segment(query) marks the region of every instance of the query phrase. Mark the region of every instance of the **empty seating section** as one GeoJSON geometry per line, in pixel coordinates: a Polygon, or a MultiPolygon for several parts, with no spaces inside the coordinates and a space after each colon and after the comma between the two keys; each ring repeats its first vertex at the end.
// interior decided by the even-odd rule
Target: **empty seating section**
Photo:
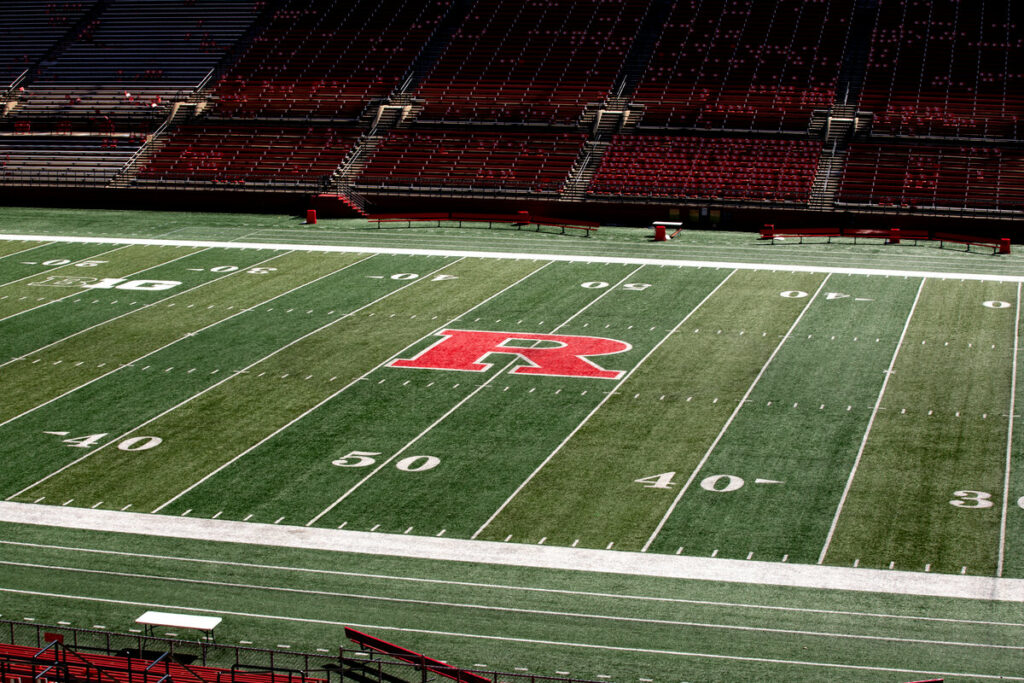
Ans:
{"type": "Polygon", "coordinates": [[[675,126],[719,128],[806,130],[813,109],[829,107],[833,102],[853,6],[852,0],[783,0],[771,3],[754,3],[738,0],[676,0],[633,99],[645,105],[644,126],[675,126]]]}
{"type": "Polygon", "coordinates": [[[592,196],[606,195],[663,198],[683,198],[804,202],[808,199],[821,147],[819,141],[637,135],[616,135],[587,193],[592,196]]]}
{"type": "Polygon", "coordinates": [[[541,192],[557,192],[566,178],[585,140],[583,134],[519,133],[483,133],[452,131],[414,132],[398,130],[389,133],[357,180],[357,185],[391,185],[454,188],[495,188],[541,192]]]}
{"type": "Polygon", "coordinates": [[[0,90],[6,89],[20,74],[34,65],[54,45],[71,30],[80,19],[92,8],[97,0],[4,0],[0,5],[0,90]]]}
{"type": "Polygon", "coordinates": [[[1003,0],[973,0],[967,3],[954,0],[881,0],[867,68],[861,109],[875,112],[874,131],[902,135],[977,136],[1021,139],[1024,134],[1024,20],[1014,3],[1003,0]]]}
{"type": "Polygon", "coordinates": [[[603,101],[614,83],[651,0],[580,0],[573,2],[554,2],[550,0],[479,0],[474,3],[435,66],[417,93],[427,102],[420,118],[430,120],[526,121],[560,123],[575,123],[587,102],[603,101]]]}
{"type": "Polygon", "coordinates": [[[0,183],[14,183],[25,184],[65,182],[94,183],[106,184],[141,146],[141,140],[123,137],[69,136],[33,136],[15,135],[11,136],[0,136],[0,183]]]}
{"type": "Polygon", "coordinates": [[[938,207],[1014,211],[1024,211],[1024,150],[989,147],[905,146],[860,143],[852,145],[838,197],[840,202],[898,207],[938,207]]]}
{"type": "Polygon", "coordinates": [[[451,5],[450,0],[383,0],[331,1],[287,0],[273,14],[268,25],[255,39],[240,59],[215,88],[221,114],[235,116],[305,116],[354,118],[370,98],[384,98],[396,87],[451,5]]]}
{"type": "Polygon", "coordinates": [[[140,181],[168,181],[234,184],[258,183],[289,187],[293,186],[319,189],[345,158],[359,135],[359,130],[328,127],[287,126],[263,127],[212,123],[207,125],[191,124],[180,127],[137,175],[140,181]]]}
{"type": "Polygon", "coordinates": [[[157,110],[165,112],[167,101],[196,87],[255,19],[258,2],[254,0],[113,0],[60,50],[53,61],[41,64],[37,75],[27,84],[15,116],[62,116],[140,114],[157,110]]]}

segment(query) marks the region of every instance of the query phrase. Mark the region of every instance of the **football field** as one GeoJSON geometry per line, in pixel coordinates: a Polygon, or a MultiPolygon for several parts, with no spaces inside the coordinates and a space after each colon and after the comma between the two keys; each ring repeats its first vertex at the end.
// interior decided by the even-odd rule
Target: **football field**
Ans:
{"type": "MultiPolygon", "coordinates": [[[[308,243],[79,240],[11,235],[0,244],[0,493],[11,510],[34,506],[131,520],[139,512],[169,525],[230,523],[379,534],[393,544],[440,539],[523,549],[541,546],[622,555],[796,565],[928,576],[1024,580],[1024,488],[1017,378],[1022,277],[1008,274],[707,261],[528,252],[483,254],[452,249],[332,248],[308,243]]],[[[860,680],[912,680],[914,671],[1017,676],[1022,664],[1019,618],[1004,614],[987,626],[951,625],[939,636],[922,627],[854,626],[860,640],[831,670],[805,666],[818,655],[793,634],[828,631],[787,615],[779,633],[719,634],[713,651],[765,660],[755,665],[683,655],[701,650],[669,602],[616,617],[654,620],[618,629],[659,630],[648,649],[678,653],[662,663],[637,642],[614,646],[635,653],[634,663],[593,663],[577,674],[631,680],[730,679],[732,674],[860,680]],[[765,669],[774,660],[805,663],[795,668],[765,669]]],[[[7,586],[29,603],[62,590],[27,568],[38,563],[54,573],[88,555],[86,536],[56,542],[16,525],[6,529],[7,586]],[[48,547],[45,563],[25,549],[48,547]]],[[[523,636],[522,661],[544,642],[573,641],[556,626],[593,598],[567,595],[542,636],[523,636]]],[[[760,629],[766,617],[732,615],[731,626],[760,629]]],[[[170,571],[177,548],[146,550],[170,571]]],[[[607,576],[595,594],[619,593],[607,576]]]]}

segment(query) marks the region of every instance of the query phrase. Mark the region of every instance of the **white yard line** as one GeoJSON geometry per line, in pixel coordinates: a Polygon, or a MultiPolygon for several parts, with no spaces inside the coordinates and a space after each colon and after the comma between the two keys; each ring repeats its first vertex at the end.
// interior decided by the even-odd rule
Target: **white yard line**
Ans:
{"type": "Polygon", "coordinates": [[[868,612],[705,600],[633,594],[620,592],[614,593],[450,580],[302,567],[264,564],[100,549],[0,540],[0,545],[6,546],[127,558],[131,560],[147,559],[204,565],[241,568],[265,572],[278,572],[324,576],[372,579],[376,581],[476,588],[487,590],[562,595],[587,598],[728,608],[745,610],[840,616],[870,619],[929,622],[1016,628],[1024,629],[1024,623],[934,617],[919,615],[868,612]]]}
{"type": "Polygon", "coordinates": [[[470,538],[475,539],[484,531],[511,502],[561,450],[578,432],[630,378],[635,372],[654,353],[695,313],[737,272],[733,270],[714,287],[696,306],[641,358],[639,362],[624,375],[616,385],[537,467],[498,508],[470,538]]]}
{"type": "Polygon", "coordinates": [[[392,291],[317,328],[308,333],[297,338],[243,368],[232,373],[222,380],[202,390],[103,444],[64,466],[48,474],[39,480],[14,494],[6,500],[10,500],[85,460],[101,450],[123,439],[127,436],[153,422],[173,412],[218,387],[247,372],[253,367],[261,363],[307,338],[319,333],[340,321],[348,318],[362,310],[371,306],[438,272],[448,266],[459,261],[456,260],[445,265],[392,291]]]}
{"type": "Polygon", "coordinates": [[[641,550],[645,553],[656,539],[680,502],[707,462],[723,437],[742,408],[747,402],[751,394],[783,346],[787,341],[828,281],[831,275],[827,275],[801,311],[762,367],[699,462],[694,468],[641,550]]]}
{"type": "Polygon", "coordinates": [[[61,242],[164,246],[177,246],[293,250],[323,252],[450,256],[473,258],[528,260],[546,260],[562,262],[600,262],[614,264],[654,265],[717,268],[732,270],[775,270],[784,269],[792,272],[890,276],[899,277],[941,278],[977,281],[1024,282],[1024,275],[996,275],[952,272],[844,267],[813,266],[761,263],[690,260],[674,258],[653,258],[604,256],[599,254],[582,255],[401,248],[365,245],[361,246],[314,245],[298,243],[242,242],[195,240],[163,240],[159,239],[22,235],[0,234],[0,240],[47,240],[61,242]]]}
{"type": "MultiPolygon", "coordinates": [[[[208,480],[280,433],[284,431],[337,396],[385,365],[399,355],[400,355],[426,337],[422,337],[410,344],[393,356],[383,361],[368,372],[355,379],[295,418],[224,463],[153,510],[153,512],[158,512],[208,480]]],[[[469,309],[433,331],[428,336],[436,334],[441,330],[450,325],[463,316],[524,281],[550,264],[548,262],[506,287],[482,301],[475,304],[469,309]]],[[[313,523],[314,519],[307,526],[313,523]]]]}
{"type": "Polygon", "coordinates": [[[846,501],[850,491],[869,438],[873,425],[881,405],[889,380],[892,376],[894,367],[919,300],[926,280],[922,279],[898,340],[877,397],[848,478],[839,502],[818,560],[819,565],[823,564],[831,543],[846,501]]]}
{"type": "Polygon", "coordinates": [[[118,532],[173,538],[437,560],[656,577],[867,592],[1024,602],[1024,579],[929,573],[696,557],[445,538],[269,524],[9,502],[0,502],[0,521],[98,531],[118,532]]]}
{"type": "Polygon", "coordinates": [[[1021,283],[1017,284],[1017,292],[1014,331],[1013,354],[1008,423],[1007,430],[1007,441],[1002,502],[999,549],[997,567],[997,576],[1002,576],[1004,565],[1010,479],[1012,454],[1014,421],[1018,358],[1021,296],[1021,283]]]}
{"type": "MultiPolygon", "coordinates": [[[[22,281],[50,273],[62,269],[70,267],[74,267],[77,263],[94,260],[99,257],[107,255],[120,250],[125,246],[123,244],[113,249],[101,252],[93,256],[81,258],[66,264],[49,268],[49,269],[30,274],[9,282],[0,283],[0,287],[4,287],[18,283],[22,281]]],[[[27,237],[27,239],[47,239],[51,245],[58,242],[65,243],[70,241],[59,238],[49,238],[27,237]]],[[[99,239],[97,243],[104,244],[109,243],[99,239]]],[[[0,237],[0,239],[13,239],[13,237],[0,237]]],[[[160,245],[163,246],[179,246],[177,245],[160,245]]]]}
{"type": "Polygon", "coordinates": [[[0,588],[0,593],[43,597],[189,612],[199,612],[247,618],[341,627],[346,626],[360,629],[392,631],[502,642],[508,642],[572,648],[648,654],[675,657],[778,664],[831,669],[839,669],[950,677],[965,677],[986,679],[1024,681],[1024,677],[963,672],[934,671],[919,669],[900,668],[767,658],[645,648],[535,639],[531,638],[442,631],[375,624],[369,624],[213,609],[204,606],[199,608],[189,606],[125,600],[5,588],[0,588]]]}
{"type": "Polygon", "coordinates": [[[596,613],[592,612],[552,610],[466,602],[453,602],[362,593],[341,592],[319,589],[298,588],[262,583],[257,584],[142,573],[82,568],[57,565],[0,560],[0,566],[4,566],[145,581],[153,581],[232,589],[252,590],[329,598],[391,603],[452,609],[547,617],[565,618],[699,629],[836,639],[876,641],[884,643],[893,643],[1024,651],[1024,645],[912,638],[895,635],[875,635],[801,629],[791,629],[700,621],[693,621],[596,613]]]}
{"type": "MultiPolygon", "coordinates": [[[[0,261],[22,255],[33,250],[54,244],[52,241],[46,241],[27,248],[23,249],[1,256],[0,257],[0,261]]],[[[36,241],[34,240],[25,240],[28,241],[36,241]]]]}
{"type": "MultiPolygon", "coordinates": [[[[311,526],[336,507],[359,488],[429,433],[438,425],[443,422],[510,368],[518,362],[515,358],[489,377],[470,393],[463,398],[416,436],[381,463],[344,493],[326,508],[310,520],[305,526],[311,526]]],[[[644,266],[639,266],[614,285],[605,289],[601,294],[593,299],[575,313],[553,329],[551,335],[568,324],[608,294],[616,289],[644,266]]]]}
{"type": "MultiPolygon", "coordinates": [[[[244,268],[240,270],[225,274],[197,285],[185,290],[130,310],[120,315],[99,322],[89,327],[77,331],[64,337],[4,362],[0,362],[0,368],[30,355],[39,353],[44,350],[109,323],[158,305],[224,279],[245,273],[244,268]]],[[[274,256],[246,267],[247,268],[257,267],[281,257],[283,254],[275,254],[274,256]]]]}
{"type": "MultiPolygon", "coordinates": [[[[72,297],[78,295],[85,295],[89,294],[89,290],[85,290],[78,288],[68,294],[35,306],[4,317],[0,318],[0,322],[2,322],[72,297]]],[[[203,252],[209,250],[209,247],[198,251],[193,251],[173,259],[125,275],[126,278],[138,275],[147,271],[163,267],[180,260],[203,252]]],[[[66,264],[72,266],[75,264],[66,264]]],[[[84,260],[92,260],[90,259],[81,259],[84,260]]]]}
{"type": "Polygon", "coordinates": [[[86,387],[108,376],[119,371],[191,337],[258,308],[301,289],[365,261],[375,255],[370,255],[317,278],[303,283],[285,292],[273,296],[249,307],[242,309],[231,315],[204,326],[130,361],[78,386],[68,390],[7,420],[0,422],[0,428],[33,412],[86,387]]]}

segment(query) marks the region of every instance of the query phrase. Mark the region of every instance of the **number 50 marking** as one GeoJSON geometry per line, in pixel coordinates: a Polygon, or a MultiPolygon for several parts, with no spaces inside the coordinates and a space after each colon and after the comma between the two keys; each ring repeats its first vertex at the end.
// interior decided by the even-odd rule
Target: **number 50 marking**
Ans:
{"type": "MultiPolygon", "coordinates": [[[[404,458],[395,463],[395,467],[400,471],[413,472],[420,472],[433,469],[441,463],[440,459],[433,456],[418,455],[404,458]]],[[[333,465],[341,467],[367,467],[375,464],[376,460],[375,456],[380,456],[380,452],[351,451],[350,453],[333,461],[333,465]]]]}

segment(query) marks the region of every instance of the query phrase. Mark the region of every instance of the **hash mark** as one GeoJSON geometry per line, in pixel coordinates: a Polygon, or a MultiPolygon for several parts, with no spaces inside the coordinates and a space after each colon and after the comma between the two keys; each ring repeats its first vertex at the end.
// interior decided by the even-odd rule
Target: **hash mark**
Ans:
{"type": "Polygon", "coordinates": [[[716,557],[719,551],[718,549],[714,549],[711,555],[712,558],[716,557]]]}
{"type": "Polygon", "coordinates": [[[753,551],[749,551],[746,560],[751,560],[754,554],[754,552],[753,551]]]}
{"type": "Polygon", "coordinates": [[[372,531],[376,531],[381,525],[380,524],[376,524],[370,529],[371,533],[372,531]]]}
{"type": "Polygon", "coordinates": [[[577,547],[580,540],[581,539],[575,539],[571,545],[571,547],[577,547]]]}
{"type": "Polygon", "coordinates": [[[248,514],[247,516],[243,518],[243,522],[247,521],[253,517],[253,514],[248,514]]]}
{"type": "Polygon", "coordinates": [[[614,542],[609,542],[607,546],[606,545],[606,550],[611,550],[614,544],[614,542]]]}
{"type": "Polygon", "coordinates": [[[782,560],[784,563],[788,561],[788,554],[784,554],[782,560]]]}
{"type": "Polygon", "coordinates": [[[45,496],[43,496],[32,502],[37,503],[38,503],[45,499],[45,496]]]}
{"type": "Polygon", "coordinates": [[[896,562],[892,561],[889,564],[889,569],[894,569],[895,563],[896,562]]]}
{"type": "Polygon", "coordinates": [[[439,537],[443,536],[446,532],[446,529],[443,529],[435,536],[439,537]]]}
{"type": "Polygon", "coordinates": [[[546,542],[547,538],[548,537],[543,537],[538,541],[538,545],[542,545],[546,542]]]}
{"type": "Polygon", "coordinates": [[[224,511],[219,511],[213,515],[212,518],[212,519],[216,519],[220,517],[223,512],[224,511]]]}
{"type": "Polygon", "coordinates": [[[504,540],[504,542],[508,542],[512,538],[512,534],[508,534],[504,540]]]}

